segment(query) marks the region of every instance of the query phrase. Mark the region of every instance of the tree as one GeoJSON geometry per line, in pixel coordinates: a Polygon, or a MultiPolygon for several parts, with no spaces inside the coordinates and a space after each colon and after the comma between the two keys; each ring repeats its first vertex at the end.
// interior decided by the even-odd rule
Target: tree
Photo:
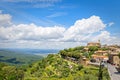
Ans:
{"type": "Polygon", "coordinates": [[[78,66],[78,70],[81,70],[83,67],[83,65],[79,64],[78,66]]]}
{"type": "Polygon", "coordinates": [[[88,50],[93,52],[98,50],[98,47],[96,46],[91,46],[88,48],[90,49],[88,50]]]}
{"type": "Polygon", "coordinates": [[[84,48],[84,46],[79,46],[74,48],[76,49],[74,50],[83,50],[84,48]]]}
{"type": "Polygon", "coordinates": [[[6,65],[6,66],[1,67],[0,74],[0,80],[22,80],[24,78],[24,74],[23,70],[20,70],[18,69],[14,66],[10,66],[6,65]]]}
{"type": "Polygon", "coordinates": [[[120,53],[119,51],[118,56],[120,59],[120,53]]]}

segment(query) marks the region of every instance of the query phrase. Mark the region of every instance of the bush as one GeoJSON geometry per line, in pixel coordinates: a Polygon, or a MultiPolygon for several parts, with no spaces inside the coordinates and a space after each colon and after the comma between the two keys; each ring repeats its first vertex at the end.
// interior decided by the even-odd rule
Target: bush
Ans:
{"type": "Polygon", "coordinates": [[[78,67],[79,72],[83,67],[84,66],[79,64],[78,67]]]}

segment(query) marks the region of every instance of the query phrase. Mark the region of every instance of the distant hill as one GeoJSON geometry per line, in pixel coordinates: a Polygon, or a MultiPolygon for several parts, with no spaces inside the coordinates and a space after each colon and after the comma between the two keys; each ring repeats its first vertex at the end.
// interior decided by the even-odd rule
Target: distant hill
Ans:
{"type": "Polygon", "coordinates": [[[40,60],[44,57],[42,56],[40,56],[32,54],[26,54],[18,51],[14,51],[6,49],[0,49],[0,62],[9,63],[7,64],[16,65],[22,65],[29,64],[38,60],[40,60]]]}

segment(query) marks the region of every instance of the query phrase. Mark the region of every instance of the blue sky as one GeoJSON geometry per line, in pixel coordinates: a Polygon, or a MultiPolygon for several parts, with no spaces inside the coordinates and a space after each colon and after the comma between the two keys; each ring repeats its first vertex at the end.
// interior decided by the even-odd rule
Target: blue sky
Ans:
{"type": "Polygon", "coordinates": [[[105,44],[119,44],[120,36],[119,26],[120,24],[120,7],[119,9],[120,1],[118,0],[1,0],[0,5],[0,19],[1,17],[0,24],[1,22],[0,28],[1,32],[0,39],[0,44],[5,45],[1,47],[10,47],[15,48],[13,47],[24,48],[66,48],[74,46],[83,45],[88,42],[93,41],[95,41],[99,39],[105,44]],[[34,46],[29,47],[28,43],[30,43],[34,46]],[[90,29],[90,30],[92,32],[86,31],[90,29]],[[93,39],[88,39],[90,38],[95,38],[93,39]],[[54,31],[58,30],[58,32],[54,31]],[[19,31],[18,33],[16,32],[19,31]],[[22,37],[25,36],[27,37],[22,37]],[[62,45],[65,44],[64,46],[62,45]],[[74,45],[69,45],[72,44],[74,45]]]}

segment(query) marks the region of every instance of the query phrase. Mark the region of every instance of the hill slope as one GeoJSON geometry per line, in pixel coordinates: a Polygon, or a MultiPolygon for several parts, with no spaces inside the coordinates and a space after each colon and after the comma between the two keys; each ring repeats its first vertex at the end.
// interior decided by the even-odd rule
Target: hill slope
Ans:
{"type": "MultiPolygon", "coordinates": [[[[83,66],[79,64],[76,64],[67,60],[62,58],[61,55],[57,54],[49,54],[47,57],[42,60],[37,62],[30,65],[25,72],[25,76],[24,74],[25,78],[23,79],[28,80],[96,80],[98,79],[98,75],[99,67],[89,66],[85,67],[87,66],[83,66]]],[[[103,71],[104,69],[103,76],[103,80],[110,80],[109,77],[108,72],[107,74],[107,69],[104,68],[103,71]]]]}
{"type": "Polygon", "coordinates": [[[42,56],[32,55],[34,54],[28,54],[17,52],[12,51],[8,50],[0,49],[0,62],[4,62],[9,64],[16,65],[30,64],[30,63],[34,62],[43,58],[42,56]]]}

